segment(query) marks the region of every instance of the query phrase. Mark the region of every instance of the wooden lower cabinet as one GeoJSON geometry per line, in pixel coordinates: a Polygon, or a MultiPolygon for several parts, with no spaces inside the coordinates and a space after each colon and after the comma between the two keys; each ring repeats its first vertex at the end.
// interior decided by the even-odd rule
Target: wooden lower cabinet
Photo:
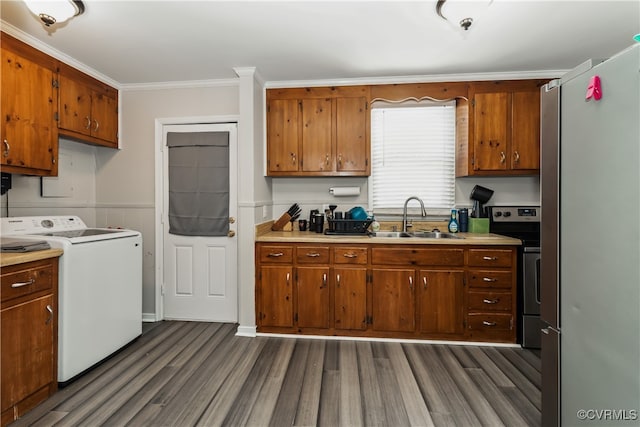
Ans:
{"type": "Polygon", "coordinates": [[[57,304],[58,258],[52,258],[43,260],[3,267],[1,279],[1,307],[0,316],[1,338],[1,387],[0,396],[2,413],[1,418],[1,426],[7,425],[47,398],[57,390],[57,304]]]}
{"type": "Polygon", "coordinates": [[[305,334],[486,341],[515,343],[516,285],[516,247],[491,247],[436,245],[335,244],[317,245],[302,243],[277,244],[258,242],[256,246],[257,274],[256,303],[258,331],[263,332],[296,333],[305,334]]]}
{"type": "Polygon", "coordinates": [[[372,329],[376,331],[395,332],[413,332],[415,328],[415,269],[385,268],[372,268],[372,329]]]}
{"type": "Polygon", "coordinates": [[[261,267],[260,272],[261,283],[260,292],[260,316],[259,320],[261,325],[269,327],[293,327],[293,267],[289,266],[276,266],[266,265],[261,267]]]}
{"type": "Polygon", "coordinates": [[[419,332],[427,334],[443,334],[460,335],[464,333],[464,294],[465,272],[461,270],[444,271],[440,270],[420,270],[417,285],[418,290],[419,332]]]}
{"type": "Polygon", "coordinates": [[[337,267],[333,269],[333,276],[335,281],[334,294],[334,329],[344,331],[362,331],[367,329],[367,269],[354,267],[337,267]]]}
{"type": "Polygon", "coordinates": [[[296,308],[294,318],[298,327],[303,328],[320,328],[325,329],[330,327],[329,294],[330,289],[328,285],[330,272],[328,267],[299,266],[296,271],[296,293],[297,295],[295,307],[296,308]]]}

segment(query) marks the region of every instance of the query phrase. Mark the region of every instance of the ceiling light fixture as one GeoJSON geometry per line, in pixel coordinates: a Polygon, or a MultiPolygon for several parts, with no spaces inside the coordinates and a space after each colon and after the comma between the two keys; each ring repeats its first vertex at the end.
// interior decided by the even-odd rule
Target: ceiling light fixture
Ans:
{"type": "Polygon", "coordinates": [[[40,18],[44,25],[48,27],[54,24],[60,24],[71,18],[79,15],[83,13],[85,9],[83,2],[79,0],[43,0],[39,1],[29,0],[23,0],[31,12],[40,18]]]}
{"type": "Polygon", "coordinates": [[[436,12],[443,19],[460,26],[463,30],[468,31],[474,22],[474,16],[478,16],[480,14],[491,4],[493,0],[438,0],[436,6],[436,12]]]}

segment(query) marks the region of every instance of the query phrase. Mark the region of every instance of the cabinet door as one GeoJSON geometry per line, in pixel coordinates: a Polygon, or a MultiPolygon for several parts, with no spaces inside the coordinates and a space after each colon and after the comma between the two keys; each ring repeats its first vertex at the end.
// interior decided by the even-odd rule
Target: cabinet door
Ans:
{"type": "Polygon", "coordinates": [[[336,120],[336,141],[337,163],[336,167],[338,172],[359,172],[363,174],[368,174],[369,167],[368,156],[367,131],[368,117],[367,100],[363,97],[356,98],[336,98],[337,109],[336,120]]]}
{"type": "Polygon", "coordinates": [[[365,330],[367,327],[366,291],[367,283],[367,270],[364,268],[334,268],[335,297],[334,328],[341,330],[365,330]]]}
{"type": "Polygon", "coordinates": [[[1,343],[2,347],[1,360],[1,406],[3,411],[38,390],[54,381],[55,365],[56,361],[55,357],[54,322],[52,310],[54,306],[53,295],[48,295],[2,310],[0,318],[1,324],[1,343]]]}
{"type": "Polygon", "coordinates": [[[373,269],[372,273],[373,329],[379,331],[402,332],[413,332],[415,328],[415,269],[373,269]]]}
{"type": "Polygon", "coordinates": [[[260,272],[260,322],[261,326],[287,327],[293,327],[293,301],[292,292],[293,270],[292,266],[262,266],[260,272]]]}
{"type": "Polygon", "coordinates": [[[85,85],[72,79],[68,78],[63,75],[59,75],[59,126],[60,128],[76,132],[85,135],[91,135],[92,122],[91,115],[91,90],[85,85]]]}
{"type": "Polygon", "coordinates": [[[420,270],[419,275],[419,312],[420,320],[419,325],[420,331],[425,333],[460,334],[464,332],[463,322],[464,314],[464,281],[464,271],[450,271],[420,270]]]}
{"type": "Polygon", "coordinates": [[[332,100],[328,98],[326,99],[308,99],[302,100],[302,170],[306,172],[331,172],[334,168],[334,162],[332,152],[332,100]]]}
{"type": "Polygon", "coordinates": [[[534,91],[514,92],[512,95],[512,126],[511,149],[511,169],[516,170],[535,170],[540,168],[540,91],[534,91]]]}
{"type": "Polygon", "coordinates": [[[96,91],[92,91],[91,118],[92,118],[91,129],[91,135],[95,137],[112,143],[117,147],[118,127],[118,108],[116,98],[112,97],[107,94],[96,91]]]}
{"type": "Polygon", "coordinates": [[[303,328],[329,328],[329,289],[328,285],[329,277],[329,267],[298,267],[296,272],[297,278],[297,326],[303,328]]]}
{"type": "Polygon", "coordinates": [[[286,99],[282,100],[271,100],[268,106],[267,122],[268,154],[268,172],[293,172],[298,171],[300,130],[299,125],[300,110],[299,101],[295,99],[286,99]]]}
{"type": "Polygon", "coordinates": [[[474,96],[474,170],[489,171],[507,170],[507,160],[508,153],[507,140],[509,133],[509,123],[508,110],[509,94],[505,92],[497,93],[479,93],[474,96]]]}
{"type": "Polygon", "coordinates": [[[1,53],[2,64],[1,75],[1,129],[2,147],[1,164],[9,167],[36,169],[30,172],[46,175],[55,170],[57,155],[57,134],[54,127],[55,97],[52,71],[2,48],[1,53]]]}

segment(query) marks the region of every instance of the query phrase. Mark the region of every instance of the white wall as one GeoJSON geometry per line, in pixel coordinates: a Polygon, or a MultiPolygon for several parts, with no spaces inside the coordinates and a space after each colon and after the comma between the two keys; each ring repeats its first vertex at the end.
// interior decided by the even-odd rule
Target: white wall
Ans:
{"type": "Polygon", "coordinates": [[[201,87],[171,88],[126,88],[121,91],[120,128],[121,150],[101,151],[96,154],[96,226],[119,224],[120,226],[140,230],[143,236],[143,317],[149,320],[155,318],[155,279],[156,275],[155,252],[155,120],[159,118],[180,118],[238,114],[238,82],[233,80],[216,85],[201,87]]]}
{"type": "Polygon", "coordinates": [[[43,197],[41,193],[41,177],[12,174],[12,188],[2,198],[2,216],[11,216],[65,215],[70,214],[80,216],[84,222],[91,226],[95,226],[95,217],[96,191],[95,186],[96,162],[95,157],[98,150],[109,150],[79,143],[61,138],[59,148],[59,177],[45,178],[52,187],[59,187],[57,194],[65,194],[64,197],[43,197]]]}
{"type": "MultiPolygon", "coordinates": [[[[338,205],[337,211],[343,211],[355,206],[361,206],[368,210],[368,178],[336,178],[320,177],[318,178],[273,178],[273,215],[274,219],[278,217],[289,208],[290,204],[297,203],[303,208],[303,218],[308,218],[309,210],[322,208],[322,204],[334,204],[338,205]],[[359,196],[341,197],[335,197],[328,192],[329,188],[336,186],[353,186],[360,187],[361,192],[359,196]]],[[[455,199],[457,207],[472,207],[472,202],[469,197],[474,185],[480,185],[495,191],[487,205],[540,205],[540,184],[538,176],[525,176],[523,177],[465,177],[456,179],[456,194],[455,199]]]]}

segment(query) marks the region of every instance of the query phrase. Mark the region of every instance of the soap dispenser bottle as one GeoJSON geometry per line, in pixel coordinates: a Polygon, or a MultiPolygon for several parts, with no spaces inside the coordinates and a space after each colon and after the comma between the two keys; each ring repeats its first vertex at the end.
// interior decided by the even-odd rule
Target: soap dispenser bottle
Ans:
{"type": "Polygon", "coordinates": [[[457,233],[459,230],[459,226],[456,213],[457,213],[456,209],[452,209],[451,212],[451,216],[450,220],[448,224],[448,228],[449,232],[453,233],[457,233]]]}

